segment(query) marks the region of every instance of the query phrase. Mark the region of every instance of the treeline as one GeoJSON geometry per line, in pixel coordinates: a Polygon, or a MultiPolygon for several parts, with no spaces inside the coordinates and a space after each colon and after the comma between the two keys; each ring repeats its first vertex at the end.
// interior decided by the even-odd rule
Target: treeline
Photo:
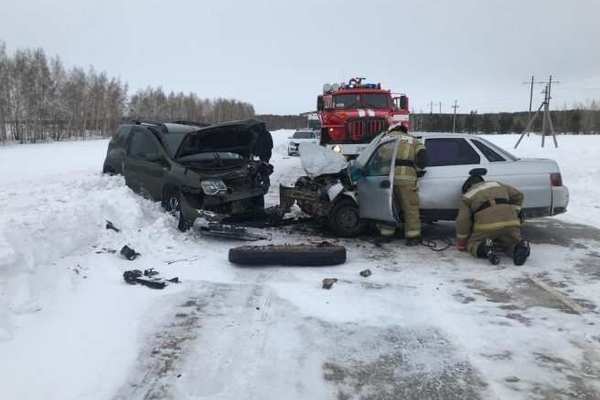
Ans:
{"type": "Polygon", "coordinates": [[[150,88],[138,91],[129,98],[127,83],[91,68],[85,70],[79,67],[65,68],[59,57],[48,58],[43,49],[17,50],[12,54],[8,54],[5,44],[0,41],[0,142],[15,141],[20,143],[111,135],[123,119],[148,119],[161,121],[182,120],[213,123],[227,120],[248,118],[254,116],[254,109],[251,104],[229,99],[210,100],[201,98],[195,94],[171,93],[165,94],[161,88],[150,88]]]}
{"type": "MultiPolygon", "coordinates": [[[[489,113],[479,114],[475,111],[468,114],[456,114],[456,132],[469,133],[495,133],[499,134],[520,133],[526,128],[529,120],[528,112],[504,113],[489,113]]],[[[555,132],[560,133],[583,134],[600,134],[600,104],[592,102],[589,104],[580,106],[580,108],[569,110],[551,111],[551,116],[555,132]]],[[[451,132],[453,125],[453,114],[438,114],[411,114],[411,126],[414,131],[451,132]]],[[[542,114],[540,114],[533,125],[533,131],[540,132],[542,128],[542,114]]]]}
{"type": "Polygon", "coordinates": [[[199,98],[196,94],[173,93],[165,94],[161,88],[148,88],[139,91],[132,96],[128,104],[128,117],[134,119],[146,119],[160,121],[169,121],[182,120],[209,123],[243,119],[254,117],[255,113],[252,104],[232,99],[226,99],[220,98],[213,100],[199,98]]]}

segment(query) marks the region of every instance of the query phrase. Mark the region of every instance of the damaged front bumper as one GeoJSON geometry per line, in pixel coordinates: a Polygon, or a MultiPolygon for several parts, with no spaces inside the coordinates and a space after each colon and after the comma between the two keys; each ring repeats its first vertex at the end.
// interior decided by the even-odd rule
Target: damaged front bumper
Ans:
{"type": "Polygon", "coordinates": [[[280,207],[287,213],[296,202],[302,211],[312,217],[328,217],[335,200],[341,193],[345,192],[345,188],[339,180],[325,185],[295,186],[288,186],[280,185],[279,189],[280,197],[280,207]]]}

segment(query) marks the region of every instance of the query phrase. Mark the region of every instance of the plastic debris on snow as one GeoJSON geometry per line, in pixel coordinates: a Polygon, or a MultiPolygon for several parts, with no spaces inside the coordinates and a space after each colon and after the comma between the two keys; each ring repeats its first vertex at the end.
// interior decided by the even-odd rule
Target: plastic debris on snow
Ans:
{"type": "Polygon", "coordinates": [[[168,284],[173,283],[180,283],[179,278],[177,277],[166,279],[160,278],[156,276],[160,273],[156,271],[152,268],[150,268],[143,271],[135,269],[126,271],[123,273],[123,277],[126,283],[133,285],[138,284],[154,289],[164,289],[168,284]]]}
{"type": "Polygon", "coordinates": [[[313,177],[326,174],[335,174],[346,168],[347,162],[344,156],[329,149],[314,143],[303,143],[299,145],[299,150],[302,166],[308,176],[313,177]]]}
{"type": "Polygon", "coordinates": [[[325,289],[331,289],[333,286],[338,280],[337,278],[324,278],[322,282],[322,288],[325,289]]]}
{"type": "Polygon", "coordinates": [[[135,260],[138,256],[142,255],[131,248],[130,247],[126,245],[120,250],[120,254],[125,258],[130,261],[135,260]]]}

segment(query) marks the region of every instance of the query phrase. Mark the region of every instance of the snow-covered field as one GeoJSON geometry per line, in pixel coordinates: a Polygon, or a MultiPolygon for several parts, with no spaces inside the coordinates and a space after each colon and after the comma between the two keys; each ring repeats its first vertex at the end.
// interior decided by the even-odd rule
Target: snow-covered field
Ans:
{"type": "MultiPolygon", "coordinates": [[[[399,241],[379,246],[368,240],[340,240],[324,236],[311,226],[270,230],[274,243],[294,243],[325,239],[347,245],[350,260],[343,266],[320,268],[240,268],[227,263],[227,250],[238,243],[213,240],[177,231],[175,221],[157,205],[130,192],[121,177],[102,176],[99,172],[108,142],[96,141],[0,147],[0,399],[523,399],[600,399],[600,321],[595,307],[600,303],[600,137],[561,136],[559,149],[539,147],[539,136],[526,138],[515,155],[556,158],[572,194],[568,214],[530,223],[525,232],[534,243],[532,258],[524,267],[516,267],[506,260],[496,268],[451,249],[436,254],[425,247],[407,248],[399,241]],[[179,276],[183,283],[159,291],[123,283],[122,271],[153,267],[166,277],[179,276]],[[126,243],[143,255],[129,262],[114,254],[126,243]],[[340,279],[329,292],[319,287],[326,276],[340,279]],[[122,230],[118,233],[104,228],[107,218],[122,230]],[[362,279],[358,273],[368,267],[374,274],[362,279]]],[[[298,159],[285,156],[288,131],[276,131],[273,188],[266,202],[276,204],[278,183],[292,183],[301,172],[298,159]]],[[[490,136],[489,139],[511,150],[517,136],[490,136]]],[[[426,233],[452,235],[452,223],[428,227],[426,233]]]]}

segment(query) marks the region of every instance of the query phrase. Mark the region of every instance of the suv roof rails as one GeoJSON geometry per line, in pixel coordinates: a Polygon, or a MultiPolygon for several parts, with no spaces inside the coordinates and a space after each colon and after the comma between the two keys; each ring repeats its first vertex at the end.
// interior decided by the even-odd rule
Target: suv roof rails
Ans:
{"type": "Polygon", "coordinates": [[[149,125],[158,127],[161,131],[166,132],[168,132],[168,129],[164,123],[162,122],[152,120],[133,118],[131,119],[125,119],[124,118],[123,123],[128,123],[138,125],[149,125]]]}
{"type": "Polygon", "coordinates": [[[176,124],[193,126],[204,127],[210,126],[212,124],[205,122],[200,122],[184,120],[174,120],[176,121],[171,121],[171,123],[176,124]]]}

